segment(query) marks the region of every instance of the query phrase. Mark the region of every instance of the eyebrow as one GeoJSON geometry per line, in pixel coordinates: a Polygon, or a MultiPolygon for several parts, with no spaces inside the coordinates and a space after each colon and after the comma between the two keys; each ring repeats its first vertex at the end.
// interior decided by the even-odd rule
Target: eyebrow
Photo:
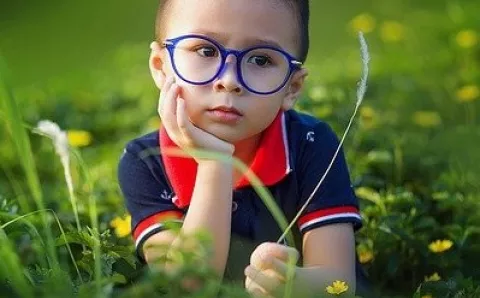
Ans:
{"type": "MultiPolygon", "coordinates": [[[[253,38],[246,38],[245,40],[246,44],[249,44],[246,46],[254,46],[259,45],[272,46],[277,48],[284,49],[283,48],[280,44],[273,40],[251,37],[253,38]]],[[[194,33],[208,36],[218,41],[223,40],[225,40],[225,35],[224,35],[220,33],[203,30],[198,30],[194,33]]]]}

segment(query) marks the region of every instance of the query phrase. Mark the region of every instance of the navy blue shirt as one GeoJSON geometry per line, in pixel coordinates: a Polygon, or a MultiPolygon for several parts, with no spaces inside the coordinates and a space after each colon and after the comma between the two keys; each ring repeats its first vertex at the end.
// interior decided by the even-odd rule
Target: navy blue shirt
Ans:
{"type": "MultiPolygon", "coordinates": [[[[148,237],[164,229],[161,220],[168,217],[181,221],[189,206],[183,206],[176,201],[176,195],[160,152],[159,130],[135,139],[128,143],[119,163],[118,174],[120,186],[126,201],[126,206],[132,217],[132,232],[140,257],[143,244],[148,237]]],[[[311,116],[291,110],[283,113],[279,126],[283,146],[271,145],[267,149],[274,157],[281,153],[286,156],[285,171],[280,180],[267,187],[287,219],[291,221],[310,195],[325,172],[331,161],[339,144],[337,136],[326,123],[311,116]]],[[[359,214],[357,199],[352,188],[348,170],[343,152],[340,151],[325,179],[297,223],[293,231],[296,241],[296,248],[301,248],[301,236],[306,232],[324,225],[335,223],[352,223],[356,231],[361,225],[361,218],[359,214]]],[[[231,257],[234,250],[244,250],[251,251],[259,243],[268,241],[276,242],[282,233],[266,206],[250,185],[233,189],[231,257]]],[[[249,254],[245,254],[239,265],[242,271],[248,263],[249,254]]]]}

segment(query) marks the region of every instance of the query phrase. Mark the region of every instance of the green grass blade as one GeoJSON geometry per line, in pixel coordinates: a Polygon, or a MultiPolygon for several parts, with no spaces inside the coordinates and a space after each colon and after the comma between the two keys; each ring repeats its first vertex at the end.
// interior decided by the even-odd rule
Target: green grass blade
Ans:
{"type": "Polygon", "coordinates": [[[91,235],[94,237],[98,237],[94,244],[93,250],[94,258],[94,270],[95,290],[98,296],[100,296],[102,292],[101,283],[102,278],[101,261],[101,249],[100,244],[101,242],[99,234],[98,222],[97,213],[96,199],[93,193],[94,186],[90,177],[87,165],[77,150],[72,150],[73,155],[76,158],[81,170],[81,173],[85,182],[88,186],[89,192],[88,204],[89,214],[91,225],[94,231],[98,232],[91,235]]]}
{"type": "Polygon", "coordinates": [[[21,216],[16,217],[0,226],[0,229],[4,229],[10,225],[19,221],[21,221],[28,225],[32,229],[36,232],[36,236],[38,236],[40,242],[45,245],[43,241],[40,237],[41,237],[36,228],[27,221],[25,219],[36,214],[40,214],[48,212],[51,212],[60,230],[62,237],[64,238],[66,247],[80,281],[83,283],[83,279],[74,258],[73,253],[69,244],[67,240],[65,232],[55,211],[51,209],[42,209],[44,210],[39,210],[28,213],[21,216]]]}
{"type": "MultiPolygon", "coordinates": [[[[2,56],[0,56],[0,96],[6,120],[7,126],[11,134],[15,149],[16,149],[18,158],[25,173],[28,186],[38,209],[44,209],[43,197],[38,176],[35,165],[30,140],[27,131],[24,127],[20,110],[9,84],[7,68],[2,56]]],[[[47,255],[54,268],[58,266],[58,260],[55,249],[54,239],[46,216],[42,213],[42,220],[44,228],[44,232],[47,238],[47,255]]],[[[26,206],[21,206],[24,212],[31,212],[31,206],[25,202],[18,202],[26,206]]]]}
{"type": "Polygon", "coordinates": [[[26,273],[23,270],[23,266],[20,261],[14,247],[3,229],[0,229],[0,257],[2,261],[0,263],[0,276],[2,280],[10,282],[13,290],[21,297],[29,298],[34,296],[32,285],[27,281],[30,279],[25,276],[26,273]]]}
{"type": "MultiPolygon", "coordinates": [[[[37,204],[41,203],[42,199],[42,194],[39,181],[33,161],[33,158],[29,139],[24,128],[18,123],[22,123],[19,109],[14,99],[13,92],[9,87],[7,81],[7,70],[0,55],[0,97],[2,104],[2,109],[4,112],[4,118],[6,121],[7,131],[11,134],[13,143],[18,155],[20,156],[19,161],[25,173],[30,191],[37,204]]],[[[20,206],[24,212],[30,212],[32,208],[31,204],[25,200],[20,200],[19,202],[20,206]]]]}

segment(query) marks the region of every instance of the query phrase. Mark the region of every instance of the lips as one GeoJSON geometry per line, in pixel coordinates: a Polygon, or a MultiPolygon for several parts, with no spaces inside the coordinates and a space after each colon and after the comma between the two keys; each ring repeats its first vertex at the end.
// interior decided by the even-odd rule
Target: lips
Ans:
{"type": "Polygon", "coordinates": [[[243,116],[243,114],[238,110],[232,107],[223,106],[219,106],[212,109],[208,110],[208,114],[211,118],[213,121],[218,122],[230,124],[234,124],[238,122],[243,116]]]}
{"type": "Polygon", "coordinates": [[[235,114],[239,116],[243,116],[243,115],[240,111],[233,107],[221,106],[219,106],[209,110],[210,111],[217,111],[227,113],[231,113],[235,114]]]}

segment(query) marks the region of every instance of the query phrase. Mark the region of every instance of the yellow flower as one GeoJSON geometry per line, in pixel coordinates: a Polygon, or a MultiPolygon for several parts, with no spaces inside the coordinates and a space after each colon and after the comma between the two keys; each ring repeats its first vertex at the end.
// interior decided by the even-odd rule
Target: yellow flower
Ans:
{"type": "Polygon", "coordinates": [[[70,146],[75,147],[84,147],[90,145],[92,141],[92,136],[90,132],[82,130],[68,130],[67,133],[68,143],[69,141],[70,146]]]}
{"type": "Polygon", "coordinates": [[[421,296],[421,298],[433,298],[433,296],[429,294],[421,296]]]}
{"type": "Polygon", "coordinates": [[[437,281],[441,280],[441,279],[440,275],[436,272],[434,273],[430,276],[425,276],[424,281],[425,279],[425,282],[433,281],[437,281]]]}
{"type": "Polygon", "coordinates": [[[386,21],[381,25],[380,32],[380,36],[383,41],[388,42],[397,42],[403,40],[405,37],[405,30],[404,26],[400,23],[395,21],[386,21]]]}
{"type": "Polygon", "coordinates": [[[480,90],[478,86],[474,85],[467,85],[457,90],[456,94],[458,101],[463,102],[471,102],[479,98],[480,94],[480,90]]]}
{"type": "Polygon", "coordinates": [[[373,252],[369,250],[364,250],[359,253],[359,259],[360,263],[364,264],[370,262],[373,258],[373,252]]]}
{"type": "Polygon", "coordinates": [[[126,216],[122,218],[120,217],[116,217],[112,220],[110,222],[110,226],[114,228],[116,234],[120,239],[129,235],[131,231],[131,217],[130,215],[126,215],[126,216]]]}
{"type": "Polygon", "coordinates": [[[348,286],[344,281],[340,281],[336,280],[338,281],[334,281],[332,285],[326,287],[326,291],[330,294],[337,295],[339,295],[347,291],[349,287],[348,286]]]}
{"type": "Polygon", "coordinates": [[[447,239],[443,240],[437,240],[429,244],[429,246],[428,246],[430,250],[431,251],[435,253],[440,253],[444,252],[448,250],[453,246],[453,242],[450,240],[447,239]]]}
{"type": "Polygon", "coordinates": [[[350,25],[354,32],[362,31],[364,33],[368,33],[373,31],[375,27],[376,23],[375,19],[371,15],[367,13],[363,13],[355,17],[350,21],[350,25]]]}
{"type": "Polygon", "coordinates": [[[469,29],[470,30],[464,30],[459,32],[456,36],[456,41],[459,46],[463,48],[470,48],[474,46],[478,43],[478,37],[477,33],[473,30],[469,29]]]}
{"type": "Polygon", "coordinates": [[[435,127],[441,124],[442,121],[440,116],[437,112],[433,111],[418,111],[416,112],[415,112],[412,118],[413,121],[416,125],[427,128],[431,127],[435,127]]]}

